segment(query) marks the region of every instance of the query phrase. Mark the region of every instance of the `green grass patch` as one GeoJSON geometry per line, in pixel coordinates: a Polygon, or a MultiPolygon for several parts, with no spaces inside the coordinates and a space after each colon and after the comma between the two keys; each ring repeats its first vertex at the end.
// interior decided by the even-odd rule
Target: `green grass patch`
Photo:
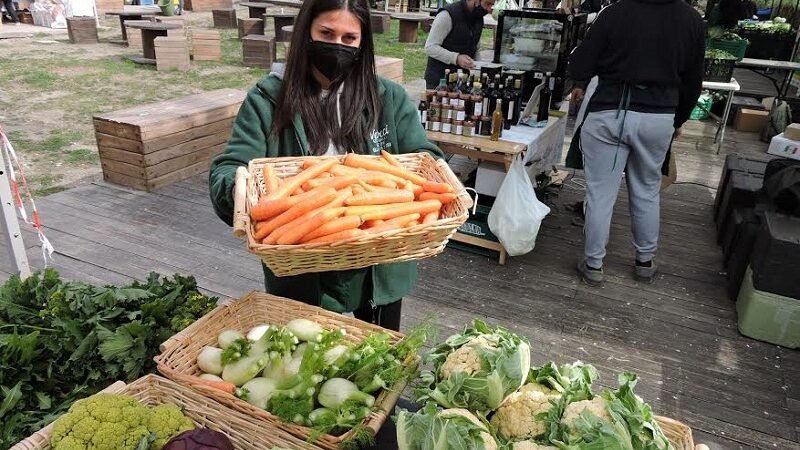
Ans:
{"type": "Polygon", "coordinates": [[[60,175],[54,175],[44,174],[46,175],[35,176],[28,180],[30,184],[36,186],[36,187],[32,192],[35,197],[40,197],[66,190],[67,188],[62,186],[58,186],[57,183],[64,177],[60,175]]]}
{"type": "Polygon", "coordinates": [[[99,161],[99,157],[97,153],[88,149],[80,148],[71,151],[68,153],[65,162],[66,164],[71,165],[93,164],[99,161]]]}
{"type": "Polygon", "coordinates": [[[37,89],[50,89],[59,81],[61,77],[46,70],[36,68],[32,68],[20,74],[19,79],[25,83],[37,89]]]}

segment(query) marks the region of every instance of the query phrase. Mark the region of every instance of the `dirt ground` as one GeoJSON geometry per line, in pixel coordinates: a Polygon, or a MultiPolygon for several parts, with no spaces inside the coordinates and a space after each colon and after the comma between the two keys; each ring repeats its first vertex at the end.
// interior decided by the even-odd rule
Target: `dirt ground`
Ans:
{"type": "MultiPolygon", "coordinates": [[[[127,60],[125,56],[136,56],[138,51],[109,41],[122,38],[117,16],[100,17],[99,44],[70,44],[66,30],[55,30],[27,25],[14,26],[5,23],[0,30],[0,77],[4,82],[0,92],[0,124],[22,159],[28,180],[36,194],[45,195],[102,177],[92,124],[93,115],[117,110],[136,105],[226,87],[247,89],[265,74],[265,70],[245,68],[241,64],[241,45],[234,30],[220,30],[223,38],[223,60],[219,62],[193,62],[189,72],[157,72],[153,66],[141,66],[127,60]]],[[[210,13],[188,13],[184,15],[188,29],[213,27],[210,13]]]]}

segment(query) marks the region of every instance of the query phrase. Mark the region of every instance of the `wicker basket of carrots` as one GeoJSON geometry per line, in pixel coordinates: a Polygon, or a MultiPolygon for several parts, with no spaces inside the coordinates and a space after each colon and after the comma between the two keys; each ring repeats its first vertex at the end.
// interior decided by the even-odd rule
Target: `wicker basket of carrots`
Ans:
{"type": "Polygon", "coordinates": [[[472,200],[447,164],[426,153],[391,155],[384,152],[381,157],[351,154],[334,157],[295,157],[255,159],[237,171],[234,199],[234,234],[247,239],[249,251],[257,255],[278,277],[313,272],[336,271],[366,267],[377,264],[419,260],[440,253],[453,233],[466,221],[472,200]]]}

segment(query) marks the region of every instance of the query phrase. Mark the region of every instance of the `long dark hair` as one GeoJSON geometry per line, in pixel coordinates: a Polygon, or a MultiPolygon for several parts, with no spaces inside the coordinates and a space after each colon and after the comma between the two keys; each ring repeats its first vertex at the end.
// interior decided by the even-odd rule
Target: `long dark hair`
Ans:
{"type": "Polygon", "coordinates": [[[337,148],[347,151],[361,152],[369,132],[377,124],[380,110],[368,0],[305,0],[295,21],[282,89],[279,98],[272,131],[277,135],[290,126],[294,115],[299,113],[302,119],[312,154],[324,154],[331,139],[337,148]],[[311,25],[314,19],[324,12],[347,9],[357,17],[361,25],[361,39],[359,56],[349,73],[333,81],[329,89],[330,94],[322,99],[320,86],[313,76],[309,48],[311,25]],[[341,115],[341,126],[337,119],[337,92],[344,84],[340,99],[341,115]],[[365,124],[364,114],[368,120],[365,124]]]}

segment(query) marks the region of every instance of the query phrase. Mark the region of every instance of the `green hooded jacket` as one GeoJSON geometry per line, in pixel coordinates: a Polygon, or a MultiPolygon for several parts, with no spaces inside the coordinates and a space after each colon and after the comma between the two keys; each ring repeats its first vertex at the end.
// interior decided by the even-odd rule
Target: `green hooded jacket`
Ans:
{"type": "MultiPolygon", "coordinates": [[[[245,98],[234,124],[232,134],[225,151],[212,162],[209,175],[210,196],[216,214],[230,226],[232,222],[233,202],[232,193],[236,168],[247,165],[251,159],[269,157],[306,156],[310,154],[302,120],[299,114],[294,117],[292,127],[286,127],[278,137],[271,133],[273,117],[282,83],[280,76],[273,73],[258,82],[245,98]]],[[[311,289],[323,308],[338,312],[352,312],[368,300],[375,306],[390,304],[408,294],[416,283],[417,269],[415,262],[378,265],[362,269],[284,277],[277,277],[268,268],[264,267],[266,291],[277,294],[301,285],[306,292],[311,289]]],[[[417,108],[400,85],[379,77],[378,88],[382,104],[381,115],[376,129],[372,130],[360,153],[378,155],[382,149],[394,154],[426,151],[439,158],[443,156],[440,150],[428,140],[418,118],[417,108]]]]}

